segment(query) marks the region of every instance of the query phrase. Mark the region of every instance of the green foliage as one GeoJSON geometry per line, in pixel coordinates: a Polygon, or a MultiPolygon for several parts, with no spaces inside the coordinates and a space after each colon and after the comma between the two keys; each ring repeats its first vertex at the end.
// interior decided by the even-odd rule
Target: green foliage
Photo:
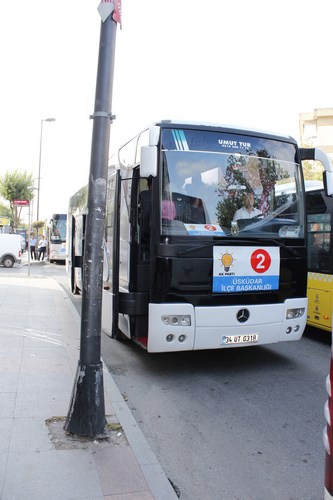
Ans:
{"type": "Polygon", "coordinates": [[[221,227],[230,227],[235,211],[242,206],[243,192],[251,188],[251,185],[245,177],[242,172],[246,162],[244,157],[236,158],[232,154],[228,159],[228,165],[226,171],[225,180],[227,184],[224,187],[220,185],[218,187],[218,193],[222,199],[217,203],[216,210],[217,219],[221,227]]]}
{"type": "Polygon", "coordinates": [[[45,221],[35,221],[32,223],[32,227],[33,227],[37,229],[43,228],[45,225],[45,221]]]}
{"type": "Polygon", "coordinates": [[[243,204],[244,191],[252,191],[254,195],[254,206],[259,208],[263,214],[268,213],[271,209],[272,192],[274,194],[274,186],[283,180],[289,178],[289,174],[282,164],[274,158],[270,157],[266,149],[257,150],[255,155],[248,156],[230,155],[226,171],[225,178],[217,189],[220,200],[217,204],[216,209],[217,220],[222,227],[230,227],[234,214],[243,204]]]}
{"type": "Polygon", "coordinates": [[[21,207],[14,206],[13,201],[16,200],[27,200],[31,201],[33,198],[33,194],[30,188],[33,184],[33,174],[29,174],[26,172],[21,172],[17,170],[11,172],[7,172],[2,176],[0,178],[0,196],[9,202],[10,205],[11,219],[13,227],[18,227],[20,221],[21,207]]]}
{"type": "Polygon", "coordinates": [[[9,219],[9,224],[12,228],[13,224],[12,213],[9,206],[7,206],[2,203],[0,203],[0,216],[4,217],[8,217],[9,219]]]}
{"type": "Polygon", "coordinates": [[[322,181],[323,177],[323,169],[322,164],[317,162],[311,161],[303,161],[302,164],[304,175],[305,180],[318,180],[322,181]]]}
{"type": "Polygon", "coordinates": [[[21,172],[17,170],[11,172],[6,172],[4,176],[0,177],[0,196],[7,200],[12,204],[13,200],[19,199],[20,200],[30,200],[33,198],[33,194],[29,188],[33,185],[33,174],[29,174],[26,172],[21,172]]]}
{"type": "Polygon", "coordinates": [[[32,224],[32,228],[36,230],[36,235],[39,235],[41,233],[40,229],[45,228],[46,221],[34,221],[32,224]]]}
{"type": "Polygon", "coordinates": [[[6,216],[10,218],[11,218],[12,214],[10,209],[11,208],[1,203],[0,204],[0,216],[6,216]]]}
{"type": "MultiPolygon", "coordinates": [[[[322,181],[323,179],[323,167],[321,163],[316,161],[311,161],[307,160],[302,162],[302,166],[305,180],[317,180],[322,181]]],[[[314,146],[311,143],[303,142],[301,146],[301,147],[306,148],[310,148],[314,146]]]]}

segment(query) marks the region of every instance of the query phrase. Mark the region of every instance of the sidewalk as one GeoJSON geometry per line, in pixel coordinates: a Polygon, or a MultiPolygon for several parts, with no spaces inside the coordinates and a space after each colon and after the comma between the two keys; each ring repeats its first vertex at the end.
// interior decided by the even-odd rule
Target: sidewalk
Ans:
{"type": "Polygon", "coordinates": [[[178,498],[108,371],[104,370],[105,406],[110,435],[110,439],[106,441],[73,438],[64,432],[63,423],[68,411],[79,353],[80,322],[79,316],[67,295],[51,277],[11,276],[0,276],[0,500],[73,500],[77,499],[146,500],[172,500],[178,498]]]}

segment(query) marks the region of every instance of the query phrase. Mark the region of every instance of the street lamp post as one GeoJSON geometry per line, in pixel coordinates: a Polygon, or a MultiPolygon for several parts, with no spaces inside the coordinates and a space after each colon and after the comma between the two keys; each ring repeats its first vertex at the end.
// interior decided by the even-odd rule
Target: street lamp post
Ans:
{"type": "Polygon", "coordinates": [[[28,224],[28,276],[30,276],[30,264],[31,260],[30,255],[31,257],[30,246],[31,232],[32,228],[33,206],[33,191],[38,189],[32,186],[29,186],[28,189],[30,191],[31,195],[29,202],[28,224]]]}
{"type": "Polygon", "coordinates": [[[40,178],[41,171],[41,167],[42,149],[42,145],[43,127],[43,123],[46,122],[53,122],[57,120],[54,118],[48,118],[46,119],[42,119],[41,121],[40,136],[39,158],[38,178],[38,184],[37,191],[38,189],[37,198],[37,221],[39,221],[39,211],[40,191],[40,182],[41,176],[40,178]]]}
{"type": "Polygon", "coordinates": [[[29,204],[28,223],[28,250],[27,248],[28,254],[28,276],[30,276],[30,248],[31,230],[31,219],[32,215],[31,210],[32,204],[32,200],[29,200],[29,204]]]}

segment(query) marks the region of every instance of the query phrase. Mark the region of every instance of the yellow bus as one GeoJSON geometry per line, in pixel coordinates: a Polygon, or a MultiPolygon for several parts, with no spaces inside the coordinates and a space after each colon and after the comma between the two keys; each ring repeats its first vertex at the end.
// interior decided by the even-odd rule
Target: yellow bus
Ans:
{"type": "Polygon", "coordinates": [[[313,182],[313,186],[306,186],[307,220],[308,252],[308,279],[307,290],[308,302],[307,325],[330,332],[332,331],[333,295],[333,265],[332,242],[332,230],[331,232],[333,209],[333,199],[325,195],[324,187],[321,182],[313,182]]]}

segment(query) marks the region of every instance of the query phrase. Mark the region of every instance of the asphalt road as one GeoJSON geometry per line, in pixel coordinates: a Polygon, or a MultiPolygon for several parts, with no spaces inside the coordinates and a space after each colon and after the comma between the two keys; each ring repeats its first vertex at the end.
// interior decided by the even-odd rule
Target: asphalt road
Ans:
{"type": "MultiPolygon", "coordinates": [[[[325,454],[321,436],[325,423],[323,410],[326,399],[325,380],[329,370],[330,354],[330,335],[316,331],[307,331],[301,341],[277,344],[266,347],[248,347],[226,350],[163,354],[149,354],[130,342],[119,342],[102,335],[102,354],[104,363],[111,372],[119,388],[157,457],[182,500],[318,500],[323,498],[325,454]]],[[[30,271],[53,276],[66,290],[67,282],[64,266],[35,263],[30,271]]],[[[25,272],[15,266],[13,270],[0,268],[0,272],[25,272]]],[[[80,308],[80,297],[73,297],[74,304],[80,308]]]]}
{"type": "Polygon", "coordinates": [[[329,369],[330,353],[330,340],[320,335],[306,334],[301,341],[270,346],[214,351],[151,355],[128,342],[122,343],[103,337],[103,358],[167,475],[180,492],[182,500],[297,500],[318,500],[323,498],[324,476],[324,452],[322,434],[325,423],[323,413],[326,398],[325,381],[329,369]]]}

